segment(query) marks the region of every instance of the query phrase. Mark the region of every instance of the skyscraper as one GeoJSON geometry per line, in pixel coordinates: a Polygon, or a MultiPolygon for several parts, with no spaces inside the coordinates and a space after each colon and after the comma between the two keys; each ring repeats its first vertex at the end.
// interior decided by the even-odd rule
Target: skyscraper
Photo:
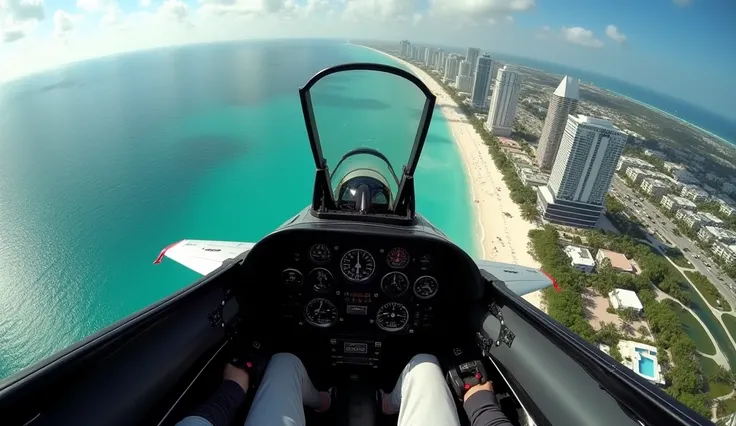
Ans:
{"type": "Polygon", "coordinates": [[[488,106],[488,93],[490,86],[493,67],[493,61],[489,55],[484,55],[478,58],[477,65],[475,69],[471,99],[472,107],[477,108],[486,109],[488,106]]]}
{"type": "Polygon", "coordinates": [[[438,51],[435,63],[434,68],[439,71],[444,69],[446,58],[446,53],[442,49],[438,49],[438,51]]]}
{"type": "Polygon", "coordinates": [[[444,79],[446,82],[449,81],[455,82],[458,74],[459,68],[459,62],[454,54],[451,54],[447,59],[445,64],[444,71],[444,79]]]}
{"type": "Polygon", "coordinates": [[[411,45],[409,41],[407,40],[404,40],[400,41],[400,47],[399,52],[402,57],[407,58],[411,57],[411,45]]]}
{"type": "Polygon", "coordinates": [[[473,77],[468,76],[458,75],[455,81],[455,86],[458,91],[468,93],[472,92],[473,82],[473,77]]]}
{"type": "Polygon", "coordinates": [[[553,94],[550,100],[538,147],[537,158],[537,162],[541,169],[547,171],[551,169],[554,163],[560,143],[562,137],[566,126],[568,115],[575,113],[579,97],[579,81],[566,75],[553,94]]]}
{"type": "Polygon", "coordinates": [[[471,74],[470,67],[471,69],[470,62],[466,60],[464,60],[460,62],[459,69],[459,75],[462,76],[470,76],[471,74]]]}
{"type": "Polygon", "coordinates": [[[474,75],[480,53],[480,48],[467,48],[466,56],[466,60],[470,63],[470,74],[468,74],[472,76],[474,75]]]}
{"type": "Polygon", "coordinates": [[[521,75],[517,72],[515,68],[507,65],[500,69],[498,71],[493,93],[491,99],[487,122],[485,126],[492,134],[500,136],[509,136],[511,133],[515,116],[521,84],[521,75]]]}
{"type": "Polygon", "coordinates": [[[538,206],[543,213],[543,218],[552,223],[587,228],[594,227],[602,211],[605,195],[608,191],[620,156],[627,139],[627,134],[616,128],[609,120],[579,115],[570,115],[567,121],[557,157],[554,163],[547,186],[538,188],[538,206]]]}

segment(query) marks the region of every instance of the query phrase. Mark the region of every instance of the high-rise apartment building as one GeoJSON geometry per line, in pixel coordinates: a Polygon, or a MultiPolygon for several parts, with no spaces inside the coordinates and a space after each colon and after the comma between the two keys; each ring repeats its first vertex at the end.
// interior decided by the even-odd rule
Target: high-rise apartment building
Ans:
{"type": "Polygon", "coordinates": [[[460,63],[457,58],[455,54],[450,54],[445,63],[444,72],[444,81],[450,81],[455,82],[458,74],[459,68],[460,63]]]}
{"type": "Polygon", "coordinates": [[[517,72],[515,68],[507,65],[499,69],[490,103],[488,117],[485,126],[492,134],[500,136],[510,136],[516,112],[521,84],[521,75],[517,72]]]}
{"type": "Polygon", "coordinates": [[[493,61],[489,55],[484,55],[479,57],[475,69],[472,92],[471,95],[471,103],[474,108],[486,109],[488,106],[488,93],[490,88],[492,71],[493,69],[493,61]]]}
{"type": "Polygon", "coordinates": [[[470,76],[471,74],[470,66],[470,62],[466,60],[462,60],[461,62],[460,60],[459,70],[459,74],[457,75],[464,76],[470,76]]]}
{"type": "Polygon", "coordinates": [[[542,212],[542,217],[549,222],[569,226],[588,228],[594,227],[602,212],[605,196],[609,189],[618,161],[627,139],[627,134],[616,128],[609,120],[579,115],[571,116],[567,120],[564,132],[547,186],[538,188],[538,206],[542,212]]]}
{"type": "Polygon", "coordinates": [[[537,163],[541,169],[547,171],[551,169],[554,163],[566,125],[568,119],[568,115],[575,113],[579,97],[579,81],[568,76],[565,77],[554,92],[550,100],[547,113],[539,142],[537,154],[537,163]]]}
{"type": "Polygon", "coordinates": [[[477,61],[480,55],[480,48],[473,48],[471,47],[467,49],[466,55],[466,59],[470,64],[470,71],[469,69],[470,74],[469,75],[473,76],[477,65],[477,61]]]}

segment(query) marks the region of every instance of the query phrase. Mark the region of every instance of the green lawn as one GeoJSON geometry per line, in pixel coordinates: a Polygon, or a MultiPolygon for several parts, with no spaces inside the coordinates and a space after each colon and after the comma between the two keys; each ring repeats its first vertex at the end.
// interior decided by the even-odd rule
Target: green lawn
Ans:
{"type": "Polygon", "coordinates": [[[679,266],[679,267],[692,269],[693,265],[684,257],[680,254],[676,255],[669,255],[668,253],[668,256],[675,264],[679,266]]]}
{"type": "Polygon", "coordinates": [[[724,311],[729,311],[732,309],[726,300],[719,296],[720,294],[713,284],[708,281],[703,282],[700,280],[707,280],[707,278],[701,275],[699,276],[690,271],[685,271],[684,273],[701,293],[711,307],[724,311]],[[717,301],[717,300],[721,301],[720,306],[717,301]]]}
{"type": "Polygon", "coordinates": [[[698,351],[710,355],[716,355],[716,350],[714,344],[702,326],[692,314],[683,308],[681,304],[670,300],[665,301],[673,310],[677,315],[681,322],[686,333],[694,342],[698,351]]]}
{"type": "Polygon", "coordinates": [[[736,339],[736,319],[733,315],[725,314],[723,316],[722,314],[722,319],[726,327],[728,333],[735,339],[736,339]]]}
{"type": "Polygon", "coordinates": [[[723,400],[724,405],[724,409],[718,413],[718,416],[721,417],[736,412],[736,397],[734,397],[727,399],[723,400]]]}
{"type": "Polygon", "coordinates": [[[720,383],[713,383],[707,380],[710,374],[716,371],[718,366],[715,361],[707,357],[699,356],[702,371],[706,379],[706,391],[709,397],[715,398],[726,395],[732,391],[732,387],[728,385],[720,383]]]}

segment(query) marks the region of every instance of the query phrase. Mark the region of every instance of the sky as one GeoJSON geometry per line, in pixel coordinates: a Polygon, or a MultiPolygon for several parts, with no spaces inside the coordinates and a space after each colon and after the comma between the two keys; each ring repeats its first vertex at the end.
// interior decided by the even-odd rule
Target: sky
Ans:
{"type": "Polygon", "coordinates": [[[434,43],[457,47],[474,46],[493,53],[508,54],[561,64],[619,79],[685,100],[736,121],[736,87],[732,77],[736,64],[736,5],[733,0],[0,0],[0,82],[67,63],[124,52],[175,45],[229,40],[304,37],[363,38],[434,43]]]}

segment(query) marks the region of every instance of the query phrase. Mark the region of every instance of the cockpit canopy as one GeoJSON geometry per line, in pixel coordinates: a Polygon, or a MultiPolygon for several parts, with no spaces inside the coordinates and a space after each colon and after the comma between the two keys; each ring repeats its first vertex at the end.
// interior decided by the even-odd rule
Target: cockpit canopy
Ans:
{"type": "Polygon", "coordinates": [[[347,219],[370,220],[398,223],[412,223],[415,215],[413,177],[427,134],[436,97],[416,76],[400,68],[372,63],[354,63],[328,68],[315,75],[299,92],[308,135],[316,167],[315,185],[311,212],[318,217],[347,219]]]}

